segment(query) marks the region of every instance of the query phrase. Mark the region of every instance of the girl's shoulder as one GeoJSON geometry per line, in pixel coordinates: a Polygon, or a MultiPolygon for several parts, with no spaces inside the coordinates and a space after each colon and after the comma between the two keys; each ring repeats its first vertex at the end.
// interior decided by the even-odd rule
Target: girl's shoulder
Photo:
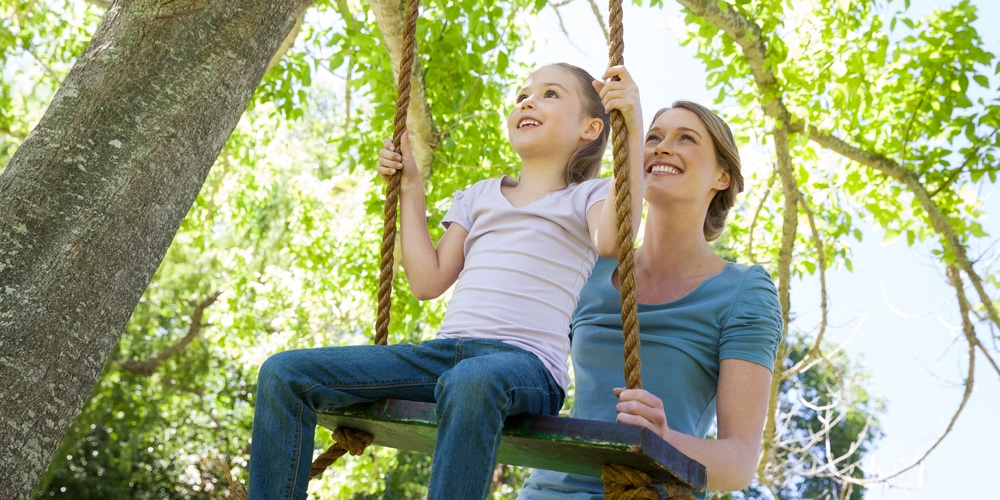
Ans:
{"type": "Polygon", "coordinates": [[[483,194],[499,190],[502,183],[510,177],[504,176],[503,177],[483,179],[476,182],[464,188],[460,189],[455,192],[456,197],[471,197],[475,198],[483,194]]]}

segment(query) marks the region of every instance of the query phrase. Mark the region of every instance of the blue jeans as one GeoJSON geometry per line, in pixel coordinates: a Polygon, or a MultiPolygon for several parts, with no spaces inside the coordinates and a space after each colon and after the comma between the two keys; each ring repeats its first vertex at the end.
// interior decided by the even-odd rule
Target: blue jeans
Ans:
{"type": "Polygon", "coordinates": [[[251,447],[249,499],[306,499],[318,413],[383,398],[394,398],[435,403],[439,424],[428,495],[432,499],[483,499],[488,494],[505,417],[521,413],[557,414],[565,396],[541,361],[526,350],[495,340],[467,339],[435,339],[418,344],[368,345],[306,349],[279,353],[266,360],[260,368],[251,447]]]}

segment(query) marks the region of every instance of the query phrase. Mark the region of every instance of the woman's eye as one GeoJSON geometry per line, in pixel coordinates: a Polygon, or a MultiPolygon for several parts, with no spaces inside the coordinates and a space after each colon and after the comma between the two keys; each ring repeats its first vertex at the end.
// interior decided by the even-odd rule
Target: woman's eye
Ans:
{"type": "Polygon", "coordinates": [[[680,137],[680,138],[683,142],[684,141],[696,142],[693,136],[686,134],[685,134],[680,137]]]}
{"type": "Polygon", "coordinates": [[[652,135],[648,136],[647,135],[646,141],[647,143],[652,142],[660,142],[660,138],[656,136],[652,135]]]}

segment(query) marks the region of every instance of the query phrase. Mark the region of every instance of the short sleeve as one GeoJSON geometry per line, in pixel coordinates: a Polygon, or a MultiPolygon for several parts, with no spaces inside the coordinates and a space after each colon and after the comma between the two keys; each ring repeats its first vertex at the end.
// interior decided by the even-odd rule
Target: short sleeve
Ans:
{"type": "Polygon", "coordinates": [[[595,204],[606,199],[610,185],[613,179],[609,177],[584,181],[582,185],[585,189],[583,190],[586,194],[586,210],[589,210],[595,204]]]}
{"type": "Polygon", "coordinates": [[[723,327],[719,348],[719,360],[733,358],[752,362],[773,370],[778,347],[782,332],[782,321],[780,304],[775,286],[770,276],[763,267],[756,265],[749,268],[731,312],[723,327]]]}
{"type": "Polygon", "coordinates": [[[467,195],[465,190],[460,190],[455,193],[452,205],[442,220],[442,225],[446,230],[452,223],[456,223],[468,231],[472,227],[470,215],[471,213],[472,196],[467,195]]]}

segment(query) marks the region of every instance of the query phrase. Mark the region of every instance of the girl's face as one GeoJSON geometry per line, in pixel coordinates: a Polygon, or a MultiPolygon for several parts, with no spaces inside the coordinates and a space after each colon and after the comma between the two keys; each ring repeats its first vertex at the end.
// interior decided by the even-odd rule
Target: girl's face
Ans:
{"type": "Polygon", "coordinates": [[[644,178],[647,194],[662,189],[672,189],[674,195],[710,201],[717,190],[725,189],[729,182],[729,175],[718,163],[712,138],[703,122],[691,111],[681,108],[672,108],[661,113],[654,121],[646,135],[644,151],[644,178]]]}
{"type": "Polygon", "coordinates": [[[523,158],[535,156],[565,155],[567,159],[582,146],[598,137],[603,127],[599,118],[589,118],[585,116],[582,96],[577,79],[567,70],[556,66],[546,66],[532,73],[518,92],[514,106],[507,119],[509,141],[517,153],[523,158]],[[593,131],[595,119],[598,123],[597,129],[593,131]]]}

